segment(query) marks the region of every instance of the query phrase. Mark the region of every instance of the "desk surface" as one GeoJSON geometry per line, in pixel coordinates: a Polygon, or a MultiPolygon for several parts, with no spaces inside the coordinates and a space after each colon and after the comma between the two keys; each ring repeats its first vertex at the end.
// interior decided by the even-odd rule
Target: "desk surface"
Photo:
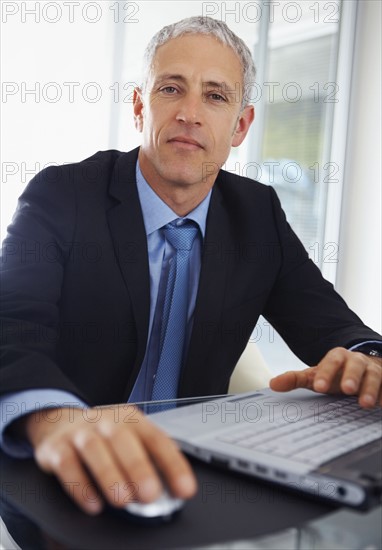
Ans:
{"type": "Polygon", "coordinates": [[[119,549],[199,548],[214,545],[218,548],[302,548],[306,550],[310,548],[336,548],[377,550],[382,547],[380,507],[367,514],[354,511],[345,511],[292,494],[237,474],[218,471],[204,464],[192,461],[199,483],[199,491],[196,497],[188,503],[179,517],[170,523],[158,526],[145,526],[133,524],[128,520],[106,512],[96,517],[90,517],[79,511],[62,490],[55,479],[42,473],[32,460],[12,460],[0,453],[1,467],[1,487],[3,499],[14,506],[64,548],[90,549],[94,550],[119,549]],[[317,546],[317,540],[326,541],[324,546],[317,546]]]}

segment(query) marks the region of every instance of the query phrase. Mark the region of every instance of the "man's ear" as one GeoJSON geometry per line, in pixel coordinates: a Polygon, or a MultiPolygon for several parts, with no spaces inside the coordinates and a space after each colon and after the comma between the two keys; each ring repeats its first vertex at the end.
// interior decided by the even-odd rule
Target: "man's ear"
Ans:
{"type": "Polygon", "coordinates": [[[232,142],[232,146],[235,147],[239,146],[243,141],[246,136],[251,125],[255,117],[255,113],[253,105],[247,105],[241,113],[237,122],[235,130],[233,135],[232,142]]]}
{"type": "Polygon", "coordinates": [[[143,130],[143,107],[144,109],[142,98],[142,92],[139,87],[134,89],[133,98],[134,120],[136,129],[140,132],[144,131],[143,130]]]}

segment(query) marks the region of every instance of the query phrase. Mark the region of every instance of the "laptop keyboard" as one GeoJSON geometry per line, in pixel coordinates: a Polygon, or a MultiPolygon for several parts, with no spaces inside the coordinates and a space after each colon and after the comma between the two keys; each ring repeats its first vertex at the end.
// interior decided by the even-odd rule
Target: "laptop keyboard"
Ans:
{"type": "Polygon", "coordinates": [[[354,397],[349,397],[333,403],[332,408],[326,408],[324,413],[319,414],[314,410],[304,410],[302,418],[296,421],[289,421],[284,417],[279,416],[256,423],[242,423],[223,435],[216,437],[220,441],[250,450],[258,451],[290,459],[296,462],[317,466],[366,444],[382,438],[382,409],[378,407],[373,409],[361,409],[354,397]]]}

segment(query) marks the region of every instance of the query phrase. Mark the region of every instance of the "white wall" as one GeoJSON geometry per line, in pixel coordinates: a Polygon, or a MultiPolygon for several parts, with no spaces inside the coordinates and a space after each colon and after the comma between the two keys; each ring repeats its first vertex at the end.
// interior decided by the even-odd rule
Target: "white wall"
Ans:
{"type": "Polygon", "coordinates": [[[358,3],[358,11],[353,78],[352,82],[347,152],[346,157],[344,193],[343,198],[339,249],[340,255],[337,276],[337,289],[364,322],[379,332],[382,330],[381,307],[381,253],[382,249],[381,206],[381,2],[373,0],[363,0],[358,3]]]}
{"type": "Polygon", "coordinates": [[[112,104],[112,93],[109,88],[112,83],[115,22],[107,2],[81,3],[40,2],[3,2],[1,13],[2,53],[1,60],[2,96],[1,105],[1,210],[0,231],[3,239],[17,202],[18,197],[29,180],[47,164],[59,164],[79,161],[93,154],[98,150],[109,148],[110,113],[112,104]],[[69,4],[76,5],[73,14],[69,9],[69,4]]]}

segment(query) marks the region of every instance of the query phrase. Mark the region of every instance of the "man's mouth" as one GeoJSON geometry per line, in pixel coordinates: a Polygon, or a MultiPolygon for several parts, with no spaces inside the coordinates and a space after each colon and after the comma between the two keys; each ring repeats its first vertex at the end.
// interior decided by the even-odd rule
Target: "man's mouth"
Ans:
{"type": "Polygon", "coordinates": [[[197,141],[191,138],[183,136],[176,136],[168,140],[169,143],[172,143],[181,148],[183,148],[191,150],[203,149],[204,147],[197,141]]]}

